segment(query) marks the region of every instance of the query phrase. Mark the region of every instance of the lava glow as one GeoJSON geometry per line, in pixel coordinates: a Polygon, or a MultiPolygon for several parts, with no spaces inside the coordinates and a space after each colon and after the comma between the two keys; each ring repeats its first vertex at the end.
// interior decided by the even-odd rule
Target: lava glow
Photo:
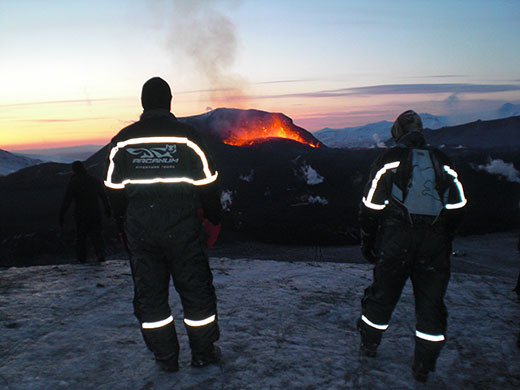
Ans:
{"type": "Polygon", "coordinates": [[[240,146],[248,146],[274,138],[281,138],[293,140],[315,148],[319,147],[319,142],[314,140],[306,140],[296,132],[283,123],[278,117],[272,117],[268,119],[264,118],[260,118],[253,120],[247,120],[242,122],[239,128],[235,129],[223,142],[229,145],[240,146]]]}

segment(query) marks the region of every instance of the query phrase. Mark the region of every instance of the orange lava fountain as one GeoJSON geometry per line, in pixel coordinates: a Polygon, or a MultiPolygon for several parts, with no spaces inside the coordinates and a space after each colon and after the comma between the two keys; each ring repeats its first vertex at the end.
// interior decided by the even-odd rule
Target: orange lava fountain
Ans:
{"type": "Polygon", "coordinates": [[[261,142],[271,138],[281,138],[293,140],[315,148],[319,147],[319,142],[305,139],[297,133],[286,126],[282,122],[278,117],[272,117],[267,120],[264,118],[259,118],[252,121],[248,120],[242,122],[240,127],[234,130],[227,138],[222,141],[226,144],[237,146],[249,146],[255,143],[261,142]]]}

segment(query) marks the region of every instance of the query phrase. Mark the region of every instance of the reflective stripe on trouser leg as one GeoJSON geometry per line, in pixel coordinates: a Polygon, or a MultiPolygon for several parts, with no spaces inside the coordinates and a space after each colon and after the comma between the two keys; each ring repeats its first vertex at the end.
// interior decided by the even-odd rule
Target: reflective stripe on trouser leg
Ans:
{"type": "Polygon", "coordinates": [[[198,327],[207,325],[215,321],[216,316],[214,315],[213,315],[201,320],[192,320],[185,318],[184,321],[186,325],[193,327],[198,327]]]}
{"type": "Polygon", "coordinates": [[[416,331],[415,338],[414,365],[417,366],[421,366],[428,371],[435,371],[436,362],[445,343],[445,336],[441,334],[434,335],[416,331]]]}
{"type": "MultiPolygon", "coordinates": [[[[190,348],[192,349],[192,353],[200,353],[211,347],[213,343],[219,339],[218,315],[214,314],[200,320],[195,320],[188,318],[184,318],[184,323],[189,339],[190,348]]],[[[194,317],[196,318],[201,316],[194,317]]]]}
{"type": "Polygon", "coordinates": [[[445,341],[445,336],[442,334],[434,335],[421,332],[417,330],[416,331],[415,333],[416,337],[417,337],[424,340],[434,342],[440,342],[445,341]]]}
{"type": "Polygon", "coordinates": [[[177,357],[179,352],[179,346],[173,319],[174,317],[170,316],[165,319],[153,322],[143,322],[141,326],[141,331],[147,347],[153,352],[157,360],[165,360],[173,357],[177,357]]]}
{"type": "Polygon", "coordinates": [[[380,325],[381,324],[376,324],[370,321],[366,316],[362,315],[361,318],[362,321],[373,328],[374,328],[381,331],[385,331],[388,327],[390,325],[386,324],[380,325]]]}
{"type": "Polygon", "coordinates": [[[151,322],[143,322],[142,324],[142,328],[145,329],[154,329],[162,327],[167,325],[173,322],[173,318],[174,317],[170,316],[167,318],[159,321],[151,322]]]}

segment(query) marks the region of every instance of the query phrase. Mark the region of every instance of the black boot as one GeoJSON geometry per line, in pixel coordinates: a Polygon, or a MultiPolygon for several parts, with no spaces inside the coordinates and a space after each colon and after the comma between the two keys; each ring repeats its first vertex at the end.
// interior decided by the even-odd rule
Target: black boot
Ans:
{"type": "Polygon", "coordinates": [[[428,377],[429,370],[421,363],[415,363],[412,367],[412,372],[414,379],[420,382],[426,382],[428,377]]]}
{"type": "Polygon", "coordinates": [[[209,347],[202,351],[192,351],[192,359],[191,364],[193,367],[200,368],[204,367],[210,364],[218,364],[221,360],[221,352],[220,348],[211,344],[209,347]]]}
{"type": "Polygon", "coordinates": [[[164,326],[158,328],[146,329],[141,329],[146,345],[154,354],[156,360],[162,369],[169,372],[176,371],[179,369],[178,364],[179,346],[175,327],[173,322],[172,322],[164,326]]]}
{"type": "Polygon", "coordinates": [[[361,338],[360,353],[362,356],[373,357],[377,357],[377,349],[380,343],[382,336],[383,332],[372,327],[363,322],[360,317],[357,321],[357,328],[360,334],[361,338]]]}
{"type": "Polygon", "coordinates": [[[412,374],[417,381],[423,382],[427,382],[428,373],[435,371],[436,362],[441,350],[445,343],[445,341],[436,342],[430,341],[415,337],[415,343],[414,362],[412,368],[412,374]]]}
{"type": "Polygon", "coordinates": [[[178,357],[179,356],[175,355],[167,359],[161,359],[161,360],[156,358],[156,362],[158,363],[162,370],[166,371],[167,372],[175,372],[179,370],[178,357]]]}

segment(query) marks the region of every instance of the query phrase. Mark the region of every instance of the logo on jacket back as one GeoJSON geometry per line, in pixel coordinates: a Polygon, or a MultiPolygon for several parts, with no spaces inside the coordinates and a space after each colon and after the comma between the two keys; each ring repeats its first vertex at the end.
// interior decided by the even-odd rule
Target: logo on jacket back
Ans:
{"type": "Polygon", "coordinates": [[[177,152],[176,145],[168,145],[168,144],[163,147],[139,148],[129,148],[125,149],[132,155],[137,157],[132,160],[132,163],[137,164],[159,164],[157,163],[167,164],[178,163],[179,159],[172,156],[177,152]]]}

